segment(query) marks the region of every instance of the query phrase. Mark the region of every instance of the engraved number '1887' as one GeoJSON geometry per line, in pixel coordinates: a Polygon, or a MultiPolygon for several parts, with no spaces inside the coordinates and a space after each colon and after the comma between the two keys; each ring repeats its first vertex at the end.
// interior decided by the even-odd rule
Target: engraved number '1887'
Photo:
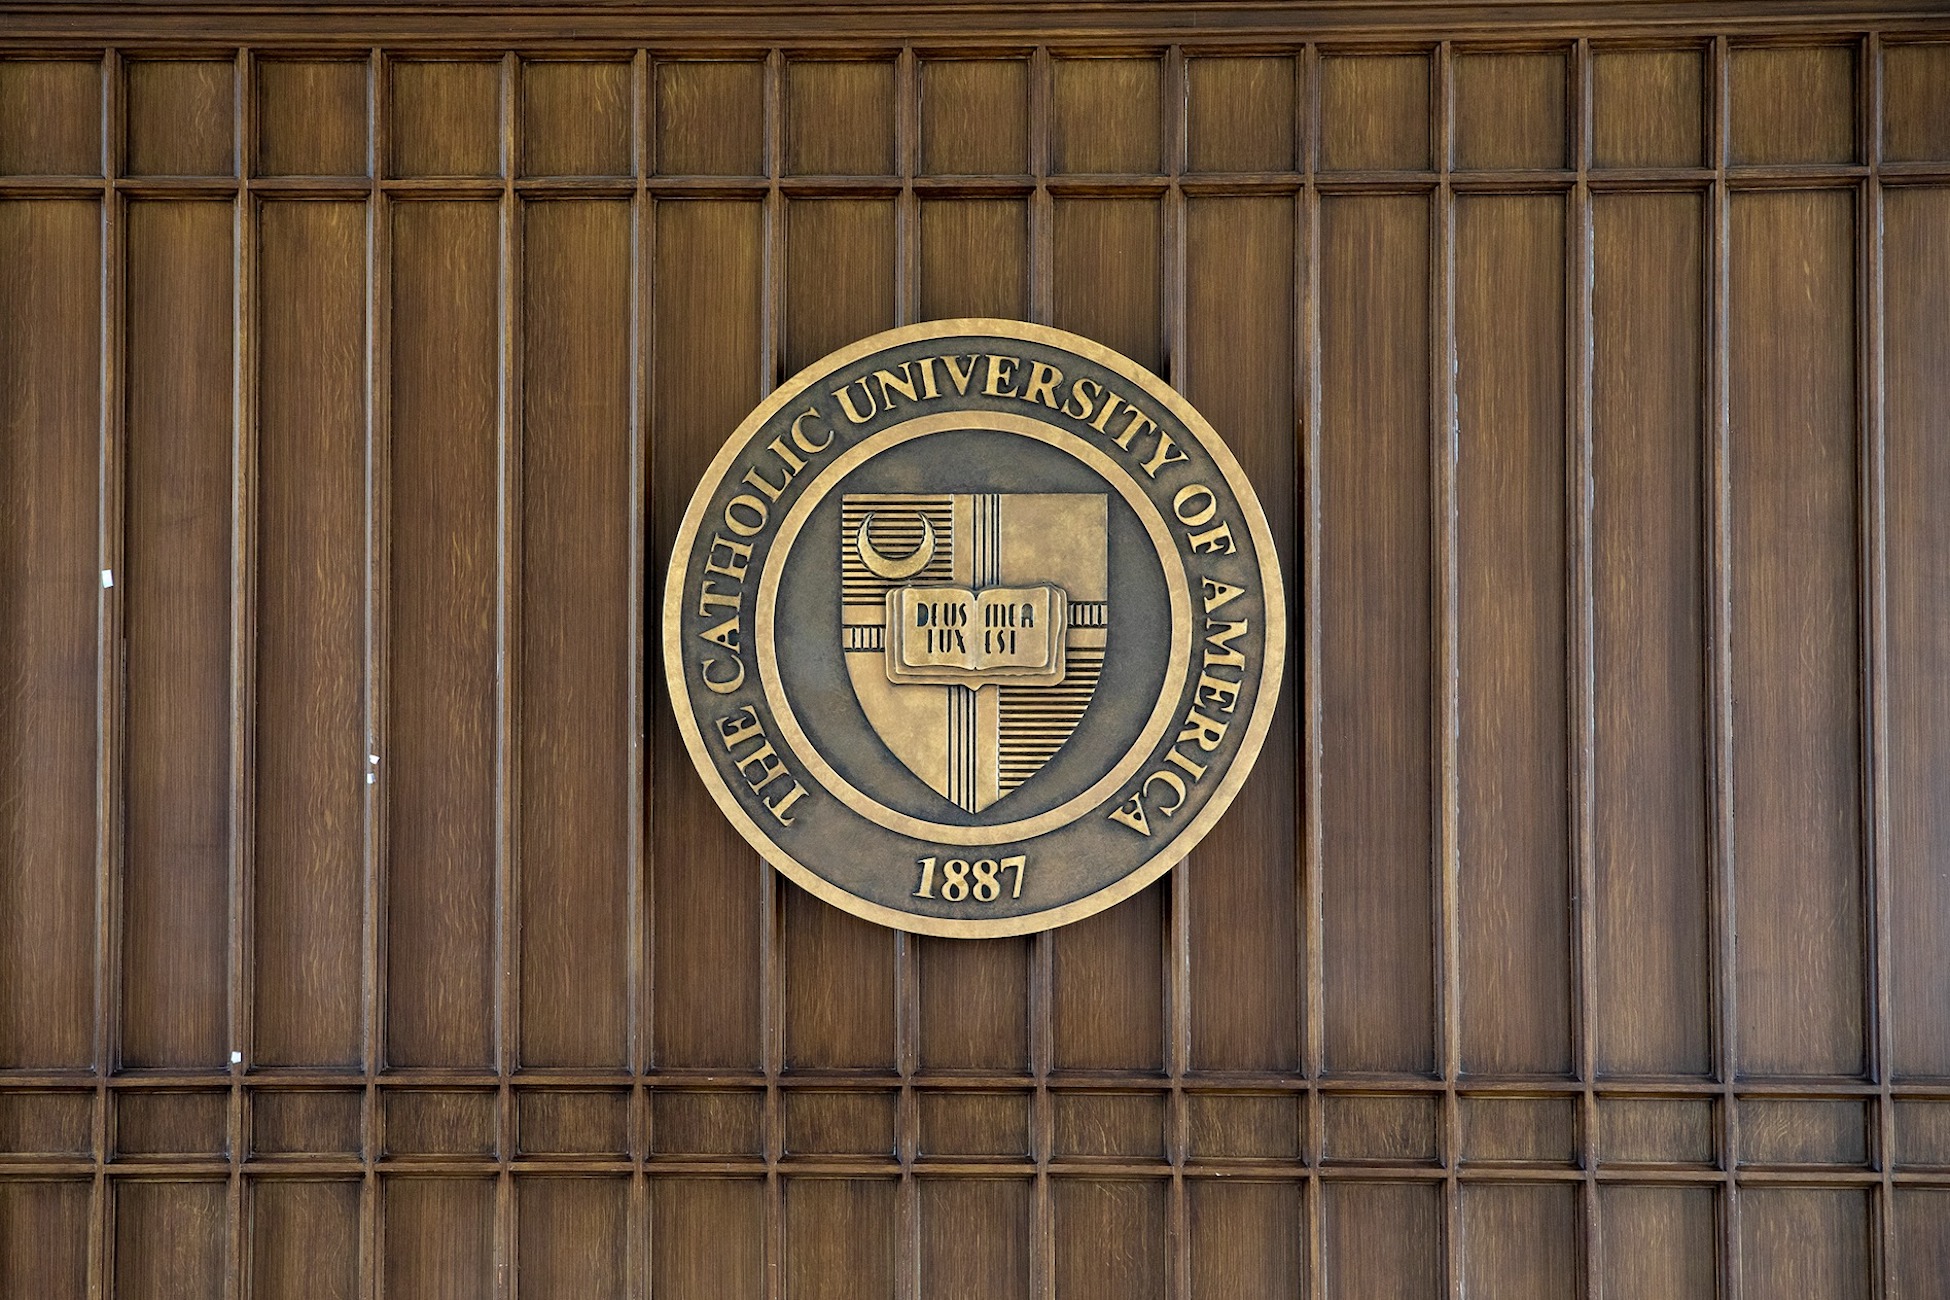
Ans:
{"type": "Polygon", "coordinates": [[[991,903],[1001,897],[1004,884],[1003,873],[1014,873],[1009,897],[1021,898],[1026,855],[1018,854],[999,859],[979,859],[972,863],[961,858],[950,858],[940,864],[934,855],[919,859],[920,881],[912,896],[931,899],[936,897],[937,868],[939,864],[939,897],[948,902],[960,902],[973,897],[976,902],[991,903]]]}

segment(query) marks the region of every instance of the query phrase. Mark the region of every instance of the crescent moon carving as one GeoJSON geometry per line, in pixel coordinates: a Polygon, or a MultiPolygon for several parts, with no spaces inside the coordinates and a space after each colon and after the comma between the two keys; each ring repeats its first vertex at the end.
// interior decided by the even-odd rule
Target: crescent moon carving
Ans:
{"type": "Polygon", "coordinates": [[[891,581],[903,581],[920,573],[932,560],[936,542],[931,523],[927,515],[918,515],[923,525],[923,534],[920,542],[912,554],[900,559],[891,559],[878,552],[872,545],[868,531],[875,516],[869,513],[862,521],[855,538],[856,549],[862,561],[870,571],[880,578],[891,581]]]}

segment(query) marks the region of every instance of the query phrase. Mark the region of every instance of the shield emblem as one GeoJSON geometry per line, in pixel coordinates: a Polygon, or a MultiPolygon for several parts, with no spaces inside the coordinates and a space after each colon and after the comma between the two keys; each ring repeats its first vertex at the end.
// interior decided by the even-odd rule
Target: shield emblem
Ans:
{"type": "Polygon", "coordinates": [[[967,813],[982,811],[1032,780],[1070,739],[1091,703],[1102,671],[1107,635],[1107,499],[1101,494],[979,494],[859,493],[843,497],[841,536],[841,632],[848,675],[868,722],[897,759],[946,800],[967,813]]]}

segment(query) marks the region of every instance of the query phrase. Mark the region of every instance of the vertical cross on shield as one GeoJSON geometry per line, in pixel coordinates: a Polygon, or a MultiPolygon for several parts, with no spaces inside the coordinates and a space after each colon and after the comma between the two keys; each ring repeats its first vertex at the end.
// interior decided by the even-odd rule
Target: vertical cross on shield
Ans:
{"type": "Polygon", "coordinates": [[[1091,703],[1102,671],[1108,628],[1107,498],[1090,493],[855,493],[843,497],[840,546],[842,642],[848,674],[868,723],[897,760],[944,799],[966,813],[980,813],[1037,776],[1075,732],[1091,703]]]}

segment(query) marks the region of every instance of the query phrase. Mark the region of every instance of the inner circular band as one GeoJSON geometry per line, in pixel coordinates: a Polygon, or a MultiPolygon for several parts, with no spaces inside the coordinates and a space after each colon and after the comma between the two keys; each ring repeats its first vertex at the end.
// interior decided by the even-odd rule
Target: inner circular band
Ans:
{"type": "Polygon", "coordinates": [[[964,411],[918,417],[872,435],[844,452],[812,481],[784,517],[765,563],[757,593],[754,627],[759,675],[781,735],[817,780],[854,811],[885,828],[918,838],[974,845],[992,845],[1027,839],[1067,825],[1123,785],[1150,756],[1171,720],[1189,670],[1192,620],[1188,585],[1162,514],[1125,471],[1099,449],[1061,429],[1012,413],[964,411]],[[960,429],[976,429],[1028,437],[1072,456],[1114,487],[1132,508],[1157,551],[1166,582],[1174,635],[1159,698],[1137,741],[1115,767],[1087,789],[1061,805],[1020,821],[981,826],[933,822],[897,811],[858,790],[826,761],[804,732],[783,689],[775,654],[775,607],[783,564],[815,506],[855,468],[884,450],[929,434],[960,429]]]}

